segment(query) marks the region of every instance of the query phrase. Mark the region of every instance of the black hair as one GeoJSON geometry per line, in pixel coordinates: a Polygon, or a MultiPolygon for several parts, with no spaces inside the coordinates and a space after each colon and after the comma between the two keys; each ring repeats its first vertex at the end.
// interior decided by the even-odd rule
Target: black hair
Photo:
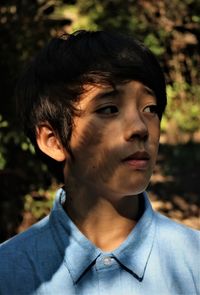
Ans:
{"type": "MultiPolygon", "coordinates": [[[[26,134],[30,139],[38,152],[39,152],[36,141],[36,127],[43,123],[48,122],[55,131],[64,147],[71,153],[69,143],[73,128],[73,118],[76,112],[74,106],[74,102],[78,100],[83,90],[83,85],[88,83],[95,84],[99,83],[115,85],[131,80],[136,80],[142,82],[153,90],[157,99],[158,115],[161,120],[166,104],[166,88],[164,76],[160,66],[153,53],[141,43],[131,36],[126,35],[114,32],[100,31],[91,31],[81,30],[71,34],[67,34],[57,38],[53,38],[39,53],[31,62],[19,81],[16,92],[20,118],[26,134]]],[[[56,162],[43,155],[47,159],[49,164],[56,162]]]]}

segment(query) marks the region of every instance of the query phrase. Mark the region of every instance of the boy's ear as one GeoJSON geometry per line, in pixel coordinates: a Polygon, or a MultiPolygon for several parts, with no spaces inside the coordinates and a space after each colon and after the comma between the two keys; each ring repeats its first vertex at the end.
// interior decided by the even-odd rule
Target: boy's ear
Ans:
{"type": "Polygon", "coordinates": [[[57,161],[64,161],[66,158],[66,153],[58,137],[55,133],[53,129],[50,125],[46,124],[45,124],[38,126],[36,130],[36,139],[39,149],[44,153],[50,157],[57,161]]]}

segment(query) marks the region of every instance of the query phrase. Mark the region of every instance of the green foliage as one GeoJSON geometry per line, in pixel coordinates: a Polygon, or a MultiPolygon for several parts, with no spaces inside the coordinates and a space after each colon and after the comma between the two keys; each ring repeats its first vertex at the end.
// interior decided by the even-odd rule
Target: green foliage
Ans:
{"type": "MultiPolygon", "coordinates": [[[[6,163],[6,160],[4,156],[5,150],[4,146],[1,144],[0,147],[0,170],[4,168],[6,163]]],[[[1,130],[7,127],[8,127],[8,123],[7,121],[3,119],[2,115],[0,113],[0,141],[1,143],[3,142],[3,138],[1,130]]]]}
{"type": "Polygon", "coordinates": [[[150,33],[145,37],[144,41],[145,45],[156,55],[159,56],[163,54],[164,54],[165,50],[164,45],[163,47],[160,43],[160,41],[154,34],[150,33]]]}
{"type": "Polygon", "coordinates": [[[199,85],[191,86],[185,83],[176,83],[176,82],[172,85],[168,85],[167,88],[168,103],[166,111],[164,117],[162,121],[162,130],[166,132],[168,128],[168,124],[171,120],[175,121],[177,126],[180,131],[185,132],[193,133],[198,130],[200,130],[200,87],[199,85]]]}
{"type": "Polygon", "coordinates": [[[3,119],[2,115],[0,113],[0,128],[4,128],[8,126],[8,122],[4,120],[3,119]]]}
{"type": "Polygon", "coordinates": [[[24,210],[26,212],[31,213],[31,215],[35,220],[39,220],[41,219],[49,213],[52,206],[55,195],[55,190],[53,189],[49,189],[48,192],[44,191],[43,189],[39,189],[37,192],[33,192],[30,194],[25,195],[24,210]]]}
{"type": "Polygon", "coordinates": [[[125,1],[118,0],[114,1],[98,0],[87,0],[89,1],[78,0],[77,3],[78,13],[82,16],[87,16],[89,22],[88,24],[90,29],[96,28],[97,29],[114,29],[124,31],[131,31],[133,27],[139,26],[138,19],[134,16],[136,12],[137,1],[133,0],[123,0],[125,1]]]}

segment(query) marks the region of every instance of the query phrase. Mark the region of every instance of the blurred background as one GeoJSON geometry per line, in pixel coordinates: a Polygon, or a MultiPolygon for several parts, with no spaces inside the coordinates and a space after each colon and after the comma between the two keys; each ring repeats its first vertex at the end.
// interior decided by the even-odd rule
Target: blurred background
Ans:
{"type": "Polygon", "coordinates": [[[188,225],[194,228],[200,229],[199,203],[200,189],[200,78],[199,70],[200,62],[200,0],[162,0],[158,1],[138,0],[43,0],[0,0],[0,64],[1,68],[0,91],[0,242],[22,231],[49,213],[56,190],[60,185],[52,175],[47,171],[46,166],[38,160],[30,143],[24,136],[17,121],[17,117],[15,109],[14,90],[17,79],[24,66],[30,59],[52,36],[56,36],[82,28],[91,29],[114,29],[132,33],[155,53],[164,70],[167,83],[168,105],[162,124],[161,142],[157,165],[150,185],[148,189],[154,208],[177,221],[188,225]]]}

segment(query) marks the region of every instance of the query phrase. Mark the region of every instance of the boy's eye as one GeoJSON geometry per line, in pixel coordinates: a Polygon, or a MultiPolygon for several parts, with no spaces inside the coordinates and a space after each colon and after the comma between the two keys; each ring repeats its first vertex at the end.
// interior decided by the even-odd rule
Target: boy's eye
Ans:
{"type": "Polygon", "coordinates": [[[103,107],[97,110],[96,112],[100,114],[103,114],[107,115],[114,114],[118,112],[118,108],[115,106],[106,106],[104,107],[103,107]]]}
{"type": "Polygon", "coordinates": [[[143,112],[148,113],[158,114],[158,109],[157,105],[148,105],[150,106],[146,106],[143,111],[143,112]]]}

